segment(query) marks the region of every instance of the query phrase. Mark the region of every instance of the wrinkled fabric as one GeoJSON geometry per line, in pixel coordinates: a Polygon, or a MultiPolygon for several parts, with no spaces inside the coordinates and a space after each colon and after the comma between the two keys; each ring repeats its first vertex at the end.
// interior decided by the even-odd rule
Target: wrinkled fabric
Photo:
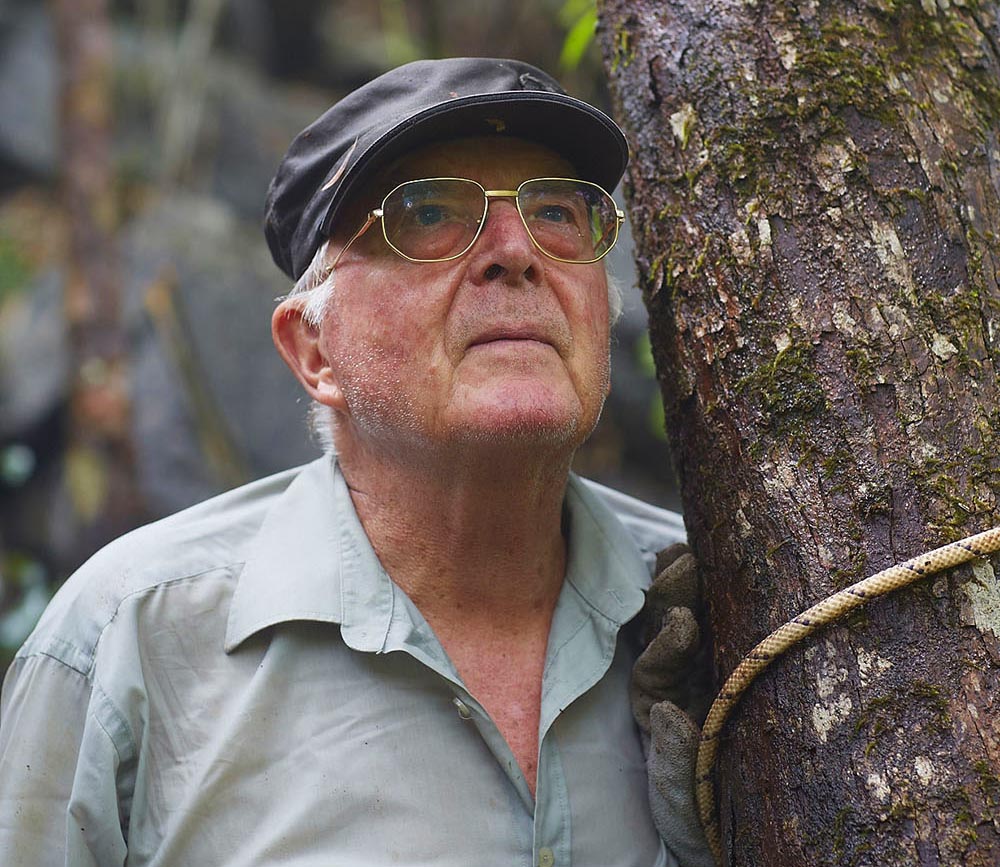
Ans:
{"type": "MultiPolygon", "coordinates": [[[[642,751],[629,708],[627,685],[633,659],[618,630],[640,610],[648,574],[635,541],[594,490],[572,477],[565,496],[569,538],[567,575],[554,615],[544,671],[536,800],[495,725],[461,680],[419,611],[383,571],[364,533],[335,462],[327,458],[249,485],[129,534],[97,554],[62,587],[9,670],[0,700],[0,864],[22,865],[404,865],[589,865],[595,867],[675,864],[652,827],[642,751]]],[[[653,540],[658,511],[630,501],[632,517],[653,540]]],[[[658,547],[678,538],[677,523],[666,516],[658,547]]]]}

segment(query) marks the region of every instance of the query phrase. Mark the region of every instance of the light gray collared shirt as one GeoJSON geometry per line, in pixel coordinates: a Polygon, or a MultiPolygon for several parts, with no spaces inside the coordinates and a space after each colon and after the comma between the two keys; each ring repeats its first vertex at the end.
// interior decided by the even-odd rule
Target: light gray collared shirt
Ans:
{"type": "Polygon", "coordinates": [[[570,478],[566,500],[569,528],[567,575],[552,622],[544,669],[535,800],[501,733],[460,678],[421,614],[381,567],[364,532],[336,464],[325,458],[226,494],[130,534],[102,550],[61,588],[8,672],[0,702],[0,865],[276,865],[322,867],[368,865],[646,867],[675,863],[656,835],[649,813],[643,757],[625,693],[632,658],[617,633],[640,609],[649,575],[641,555],[684,536],[676,517],[570,478]],[[613,517],[606,498],[630,527],[613,517]]]}

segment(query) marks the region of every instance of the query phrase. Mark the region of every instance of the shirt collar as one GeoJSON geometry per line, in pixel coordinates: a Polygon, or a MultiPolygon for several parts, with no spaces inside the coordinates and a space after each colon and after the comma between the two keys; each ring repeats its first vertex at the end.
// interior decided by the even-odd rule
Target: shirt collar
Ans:
{"type": "MultiPolygon", "coordinates": [[[[323,457],[303,467],[269,510],[250,547],[232,599],[225,640],[227,654],[258,631],[285,621],[308,620],[341,625],[345,642],[354,649],[377,652],[387,649],[386,642],[393,622],[394,586],[381,566],[354,509],[345,480],[334,458],[323,457]]],[[[570,533],[566,579],[587,603],[608,620],[614,631],[640,611],[648,575],[632,538],[606,505],[576,477],[571,475],[566,494],[570,533]]]]}
{"type": "Polygon", "coordinates": [[[356,514],[346,483],[334,459],[326,456],[305,466],[270,508],[249,549],[231,602],[224,649],[229,653],[254,633],[285,621],[306,620],[342,624],[346,641],[358,650],[380,650],[391,620],[393,595],[392,584],[379,563],[356,514]]]}
{"type": "Polygon", "coordinates": [[[629,621],[642,607],[650,576],[633,538],[607,505],[575,475],[571,473],[564,502],[570,517],[570,539],[566,572],[567,580],[587,603],[617,627],[629,621]]]}

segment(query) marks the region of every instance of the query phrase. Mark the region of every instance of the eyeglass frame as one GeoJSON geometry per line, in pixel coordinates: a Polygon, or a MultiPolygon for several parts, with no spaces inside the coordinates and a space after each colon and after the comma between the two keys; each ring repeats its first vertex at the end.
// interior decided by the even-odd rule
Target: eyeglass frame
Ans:
{"type": "Polygon", "coordinates": [[[349,248],[369,230],[376,220],[382,220],[381,226],[383,237],[387,245],[400,257],[414,263],[428,263],[452,261],[462,257],[472,249],[486,225],[490,200],[497,198],[513,198],[518,215],[533,246],[549,259],[569,264],[593,264],[604,258],[616,244],[625,215],[607,190],[595,183],[576,178],[544,177],[526,179],[519,184],[516,190],[488,190],[477,181],[467,178],[451,177],[414,178],[396,185],[383,198],[380,207],[370,210],[364,223],[341,249],[330,266],[328,274],[333,272],[349,248]],[[458,253],[447,257],[430,259],[420,259],[409,256],[397,248],[389,239],[383,218],[385,203],[395,192],[408,184],[429,181],[444,181],[455,180],[473,184],[480,188],[484,195],[485,207],[477,229],[468,245],[458,253]],[[537,181],[568,181],[594,187],[601,191],[614,206],[615,218],[614,237],[605,251],[595,258],[581,261],[558,257],[545,250],[535,239],[521,210],[519,197],[522,186],[537,181]]]}

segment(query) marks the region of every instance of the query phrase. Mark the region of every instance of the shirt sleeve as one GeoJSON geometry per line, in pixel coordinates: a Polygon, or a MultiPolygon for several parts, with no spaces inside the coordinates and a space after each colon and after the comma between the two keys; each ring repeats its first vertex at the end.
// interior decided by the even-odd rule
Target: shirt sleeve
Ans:
{"type": "Polygon", "coordinates": [[[100,719],[101,694],[87,676],[48,655],[40,654],[17,658],[8,671],[0,698],[0,864],[88,867],[124,865],[126,851],[116,780],[120,754],[100,719]]]}

